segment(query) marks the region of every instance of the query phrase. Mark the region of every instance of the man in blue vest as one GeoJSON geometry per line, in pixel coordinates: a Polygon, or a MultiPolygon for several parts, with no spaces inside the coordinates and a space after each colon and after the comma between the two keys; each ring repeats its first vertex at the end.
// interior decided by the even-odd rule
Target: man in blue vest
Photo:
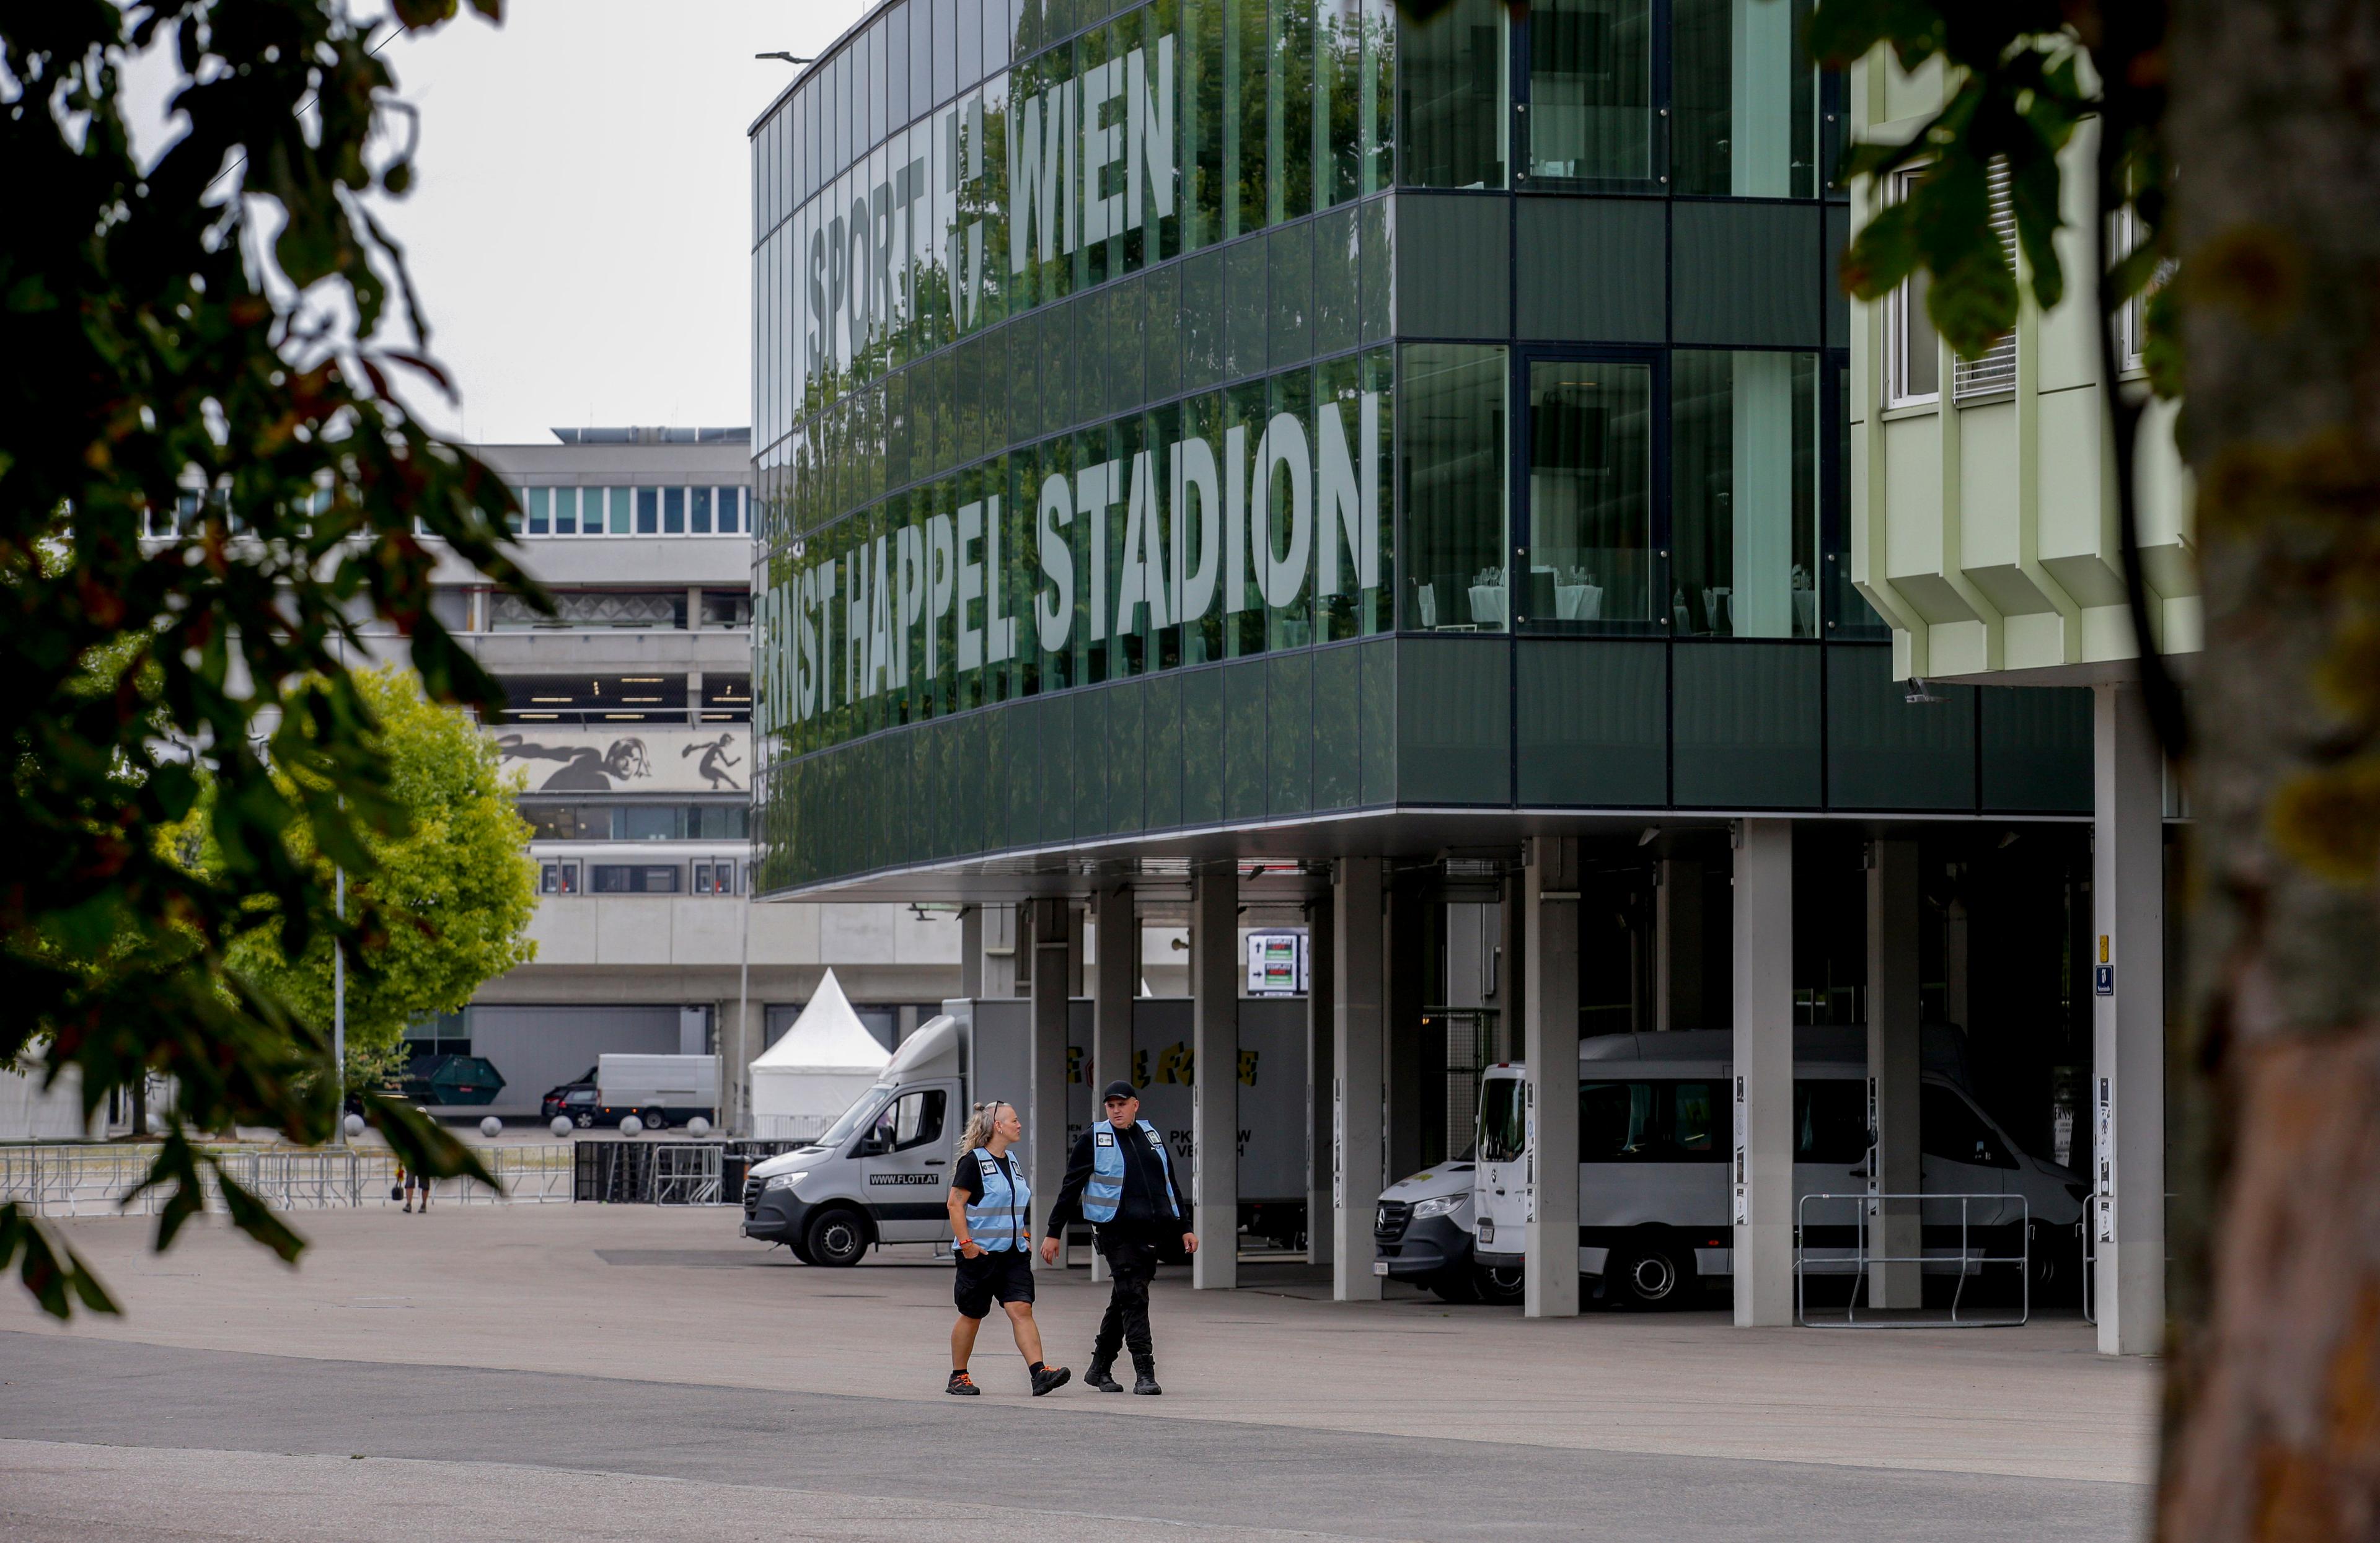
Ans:
{"type": "Polygon", "coordinates": [[[1098,1334],[1086,1382],[1106,1392],[1123,1391],[1111,1370],[1120,1351],[1129,1346],[1136,1373],[1135,1393],[1159,1395],[1148,1316],[1148,1290],[1158,1264],[1167,1254],[1195,1252],[1198,1241],[1187,1223],[1191,1213],[1161,1136],[1155,1126],[1139,1119],[1140,1102],[1130,1082],[1111,1082],[1103,1091],[1104,1118],[1084,1133],[1075,1145],[1060,1196],[1051,1210],[1042,1248],[1043,1262],[1055,1264],[1065,1227],[1080,1219],[1094,1223],[1097,1245],[1112,1277],[1111,1295],[1098,1334]]]}

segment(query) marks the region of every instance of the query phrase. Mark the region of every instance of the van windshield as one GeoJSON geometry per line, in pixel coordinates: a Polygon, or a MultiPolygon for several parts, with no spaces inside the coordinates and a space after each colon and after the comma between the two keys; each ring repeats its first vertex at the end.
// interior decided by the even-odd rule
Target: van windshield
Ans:
{"type": "Polygon", "coordinates": [[[1517,1078],[1500,1078],[1487,1081],[1482,1089],[1477,1147],[1478,1161],[1498,1162],[1515,1160],[1523,1155],[1525,1140],[1523,1081],[1517,1078]]]}
{"type": "Polygon", "coordinates": [[[868,1123],[892,1089],[891,1085],[880,1084],[872,1087],[858,1098],[825,1134],[816,1139],[815,1145],[831,1148],[838,1147],[868,1123]]]}

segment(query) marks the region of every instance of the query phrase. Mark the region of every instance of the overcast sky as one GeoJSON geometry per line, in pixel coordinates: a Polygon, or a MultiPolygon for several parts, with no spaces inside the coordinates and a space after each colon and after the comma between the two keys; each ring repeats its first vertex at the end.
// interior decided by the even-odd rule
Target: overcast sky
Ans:
{"type": "Polygon", "coordinates": [[[549,426],[591,424],[746,425],[749,420],[748,317],[750,211],[747,126],[795,74],[792,66],[752,57],[762,50],[810,55],[840,34],[866,7],[860,0],[508,0],[501,29],[468,18],[385,49],[405,98],[420,108],[422,141],[413,192],[389,211],[388,225],[406,245],[433,331],[432,346],[463,391],[459,414],[416,392],[414,404],[439,428],[480,442],[547,442],[549,426]]]}

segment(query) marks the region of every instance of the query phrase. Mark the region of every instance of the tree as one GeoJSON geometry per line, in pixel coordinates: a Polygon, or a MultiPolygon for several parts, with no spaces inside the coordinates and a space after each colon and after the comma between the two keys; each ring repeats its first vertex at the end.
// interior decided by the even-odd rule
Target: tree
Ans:
{"type": "MultiPolygon", "coordinates": [[[[302,1241],[187,1136],[188,1129],[263,1124],[312,1143],[332,1130],[326,1025],[231,968],[231,951],[258,897],[269,897],[287,958],[335,937],[359,967],[396,922],[370,888],[373,846],[405,832],[403,804],[367,697],[342,662],[370,616],[395,626],[431,698],[492,703],[497,690],[430,611],[431,537],[502,585],[545,603],[505,551],[509,499],[487,467],[429,433],[406,409],[400,380],[445,391],[403,260],[374,211],[409,185],[410,118],[376,49],[393,31],[433,29],[455,15],[456,0],[395,0],[389,19],[360,21],[336,0],[59,0],[0,16],[0,164],[9,168],[13,217],[0,261],[0,745],[10,797],[0,801],[0,948],[11,986],[0,1009],[0,1060],[43,1038],[52,1072],[77,1066],[88,1106],[152,1072],[173,1079],[178,1097],[146,1184],[166,1191],[156,1243],[168,1245],[213,1185],[237,1225],[289,1258],[302,1241]],[[152,51],[171,57],[178,138],[146,164],[136,158],[125,120],[124,64],[152,51]],[[193,868],[167,842],[208,787],[212,865],[193,868]],[[310,850],[358,876],[358,903],[334,920],[328,880],[310,850]]],[[[113,1308],[91,1270],[21,1206],[0,1205],[0,1257],[48,1312],[113,1308]]],[[[408,1107],[367,1096],[367,1113],[408,1166],[437,1174],[480,1172],[468,1151],[408,1107]]]]}
{"type": "MultiPolygon", "coordinates": [[[[535,908],[536,865],[525,855],[530,832],[499,773],[496,750],[466,714],[428,702],[411,674],[392,667],[358,675],[356,684],[377,723],[390,771],[389,794],[406,816],[403,833],[368,832],[364,841],[374,863],[348,890],[357,905],[376,902],[387,916],[388,931],[359,955],[345,984],[350,1083],[356,1063],[382,1063],[398,1046],[406,1025],[428,1014],[460,1010],[483,982],[533,958],[536,947],[524,934],[535,908]]],[[[230,968],[316,1024],[332,1021],[334,990],[333,947],[326,933],[293,962],[283,951],[277,905],[267,896],[254,903],[249,929],[235,937],[227,952],[230,968]]],[[[301,859],[322,870],[330,865],[299,829],[290,835],[301,859]]]]}
{"type": "MultiPolygon", "coordinates": [[[[2374,946],[2380,853],[2380,8],[2366,0],[2206,0],[1955,6],[1945,0],[1826,0],[1813,41],[1837,65],[1888,46],[1907,68],[1940,57],[1955,83],[1943,113],[1907,145],[1858,148],[1847,169],[1863,176],[1927,160],[1916,195],[1867,228],[1846,261],[1846,281],[1874,298],[1920,265],[1935,275],[1928,310],[1957,348],[1971,355],[2013,321],[2018,285],[1987,228],[1982,179],[1991,157],[2006,157],[2035,299],[2054,304],[2064,281],[2048,241],[2058,224],[2058,148],[2090,120],[2101,229],[2125,209],[2143,237],[2137,250],[2101,260],[2095,291],[2102,322],[2170,264],[2150,317],[2156,386],[2187,395],[2180,448],[2192,470],[2205,619],[2204,651],[2186,703],[2166,679],[2138,601],[2129,451],[2139,406],[2110,391],[2137,632],[2159,729],[2188,782],[2193,816],[2182,1131],[2158,1537],[2177,1540],[2364,1538],[2380,1525],[2380,949],[2374,946]]],[[[2103,325],[2103,379],[2116,376],[2103,325]]]]}

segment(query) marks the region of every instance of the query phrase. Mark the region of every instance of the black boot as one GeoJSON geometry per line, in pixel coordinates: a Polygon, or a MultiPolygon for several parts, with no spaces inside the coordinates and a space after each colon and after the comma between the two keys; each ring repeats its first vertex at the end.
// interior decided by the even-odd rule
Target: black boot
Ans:
{"type": "Polygon", "coordinates": [[[1141,1395],[1160,1395],[1163,1391],[1155,1379],[1153,1359],[1135,1359],[1135,1382],[1133,1392],[1141,1395]]]}
{"type": "Polygon", "coordinates": [[[1086,1385],[1104,1392],[1123,1392],[1123,1386],[1112,1377],[1112,1359],[1095,1356],[1089,1365],[1085,1379],[1086,1385]]]}
{"type": "Polygon", "coordinates": [[[1029,1372],[1031,1394],[1035,1397],[1042,1396],[1065,1384],[1070,1379],[1070,1369],[1063,1367],[1045,1367],[1029,1372]]]}

